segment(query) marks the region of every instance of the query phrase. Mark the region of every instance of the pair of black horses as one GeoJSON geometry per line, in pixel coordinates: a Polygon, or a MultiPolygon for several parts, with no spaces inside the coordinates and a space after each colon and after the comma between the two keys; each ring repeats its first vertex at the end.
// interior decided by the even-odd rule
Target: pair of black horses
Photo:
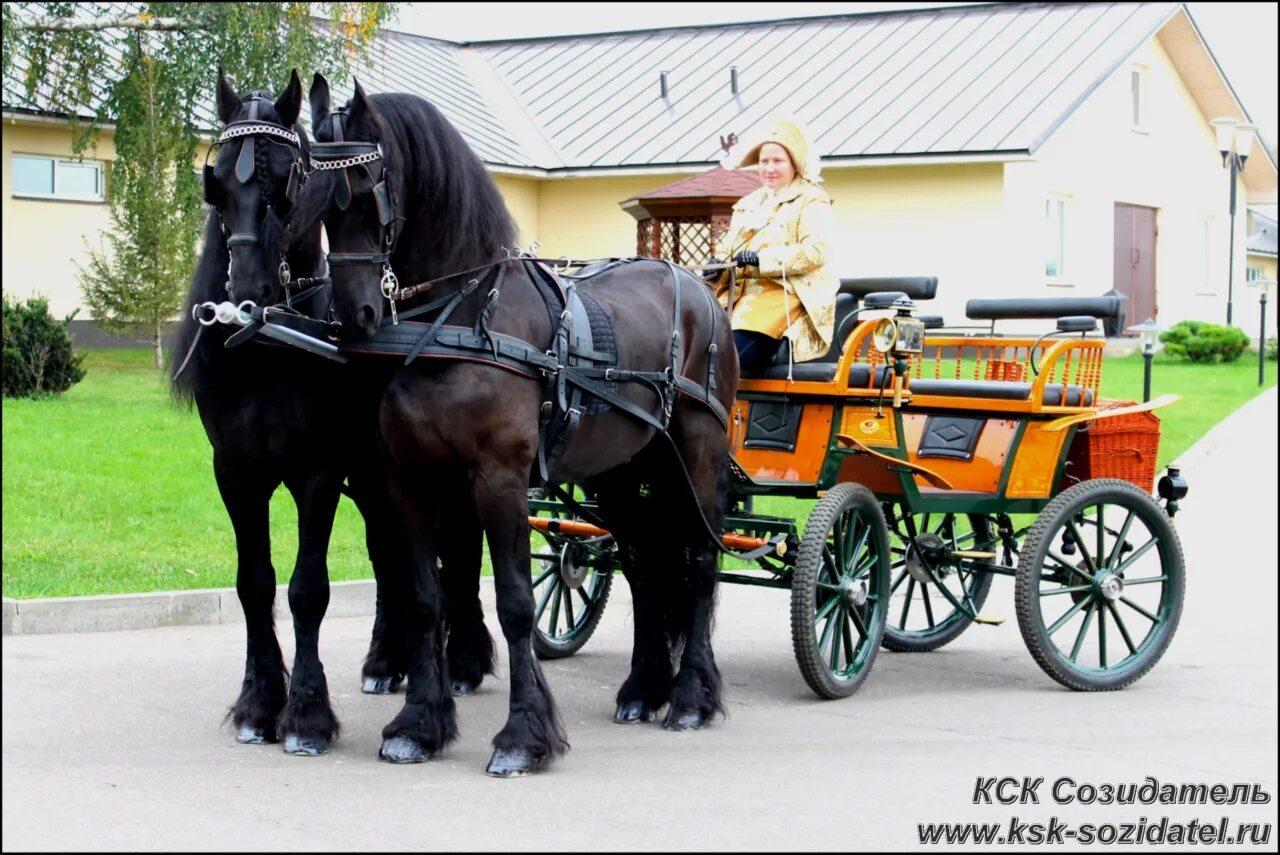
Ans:
{"type": "MultiPolygon", "coordinates": [[[[453,296],[449,325],[476,324],[548,349],[556,321],[529,265],[509,262],[515,226],[491,177],[454,127],[426,99],[406,94],[367,95],[358,84],[345,109],[332,110],[328,83],[317,73],[309,93],[317,153],[298,122],[303,89],[295,71],[283,93],[253,92],[241,98],[219,72],[217,111],[224,128],[215,165],[206,168],[206,198],[212,208],[185,315],[175,340],[173,392],[180,401],[194,402],[213,448],[217,484],[236,533],[237,591],[246,616],[247,656],[241,693],[229,712],[240,742],[281,742],[290,753],[322,753],[339,733],[316,645],[329,594],[326,554],[343,483],[365,519],[368,552],[377,579],[377,612],[362,675],[365,692],[392,692],[407,678],[404,706],[382,732],[381,758],[393,762],[421,762],[445,747],[457,734],[454,695],[472,692],[494,668],[495,652],[478,600],[482,536],[490,546],[499,621],[508,647],[511,704],[486,771],[499,776],[526,775],[568,748],[565,731],[534,652],[527,491],[535,466],[545,382],[482,360],[354,357],[343,365],[277,344],[227,346],[228,328],[200,325],[192,308],[206,302],[282,304],[319,316],[328,297],[345,336],[357,341],[382,327],[388,270],[405,283],[435,281],[431,289],[399,303],[400,313],[453,296]],[[287,592],[297,639],[291,676],[275,635],[268,521],[270,495],[283,483],[298,505],[298,554],[287,592]],[[328,235],[331,286],[293,303],[285,274],[318,276],[324,270],[321,226],[328,235]],[[468,288],[476,270],[500,267],[505,275],[468,288]]],[[[724,426],[704,401],[680,394],[671,410],[667,440],[652,425],[614,409],[584,416],[549,480],[584,484],[598,499],[600,515],[614,535],[634,601],[634,646],[629,673],[617,694],[617,722],[653,721],[665,705],[667,728],[698,728],[722,709],[720,677],[711,646],[719,530],[725,511],[729,454],[724,426]]],[[[705,297],[702,281],[662,262],[637,260],[600,273],[588,288],[615,328],[618,366],[655,373],[672,364],[673,332],[680,336],[679,373],[686,378],[718,377],[713,395],[727,408],[736,393],[738,367],[727,316],[705,297]]],[[[660,409],[652,388],[622,382],[618,394],[650,413],[660,409]]]]}

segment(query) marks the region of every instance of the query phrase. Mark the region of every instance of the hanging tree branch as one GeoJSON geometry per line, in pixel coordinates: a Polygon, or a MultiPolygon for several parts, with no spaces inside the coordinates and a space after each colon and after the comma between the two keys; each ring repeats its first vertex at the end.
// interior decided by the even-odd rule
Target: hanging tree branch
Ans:
{"type": "Polygon", "coordinates": [[[144,13],[136,15],[103,16],[90,19],[80,19],[52,16],[42,16],[26,18],[15,18],[14,25],[16,29],[45,32],[58,31],[96,31],[118,28],[140,30],[172,31],[196,29],[191,23],[174,18],[159,18],[144,13]]]}

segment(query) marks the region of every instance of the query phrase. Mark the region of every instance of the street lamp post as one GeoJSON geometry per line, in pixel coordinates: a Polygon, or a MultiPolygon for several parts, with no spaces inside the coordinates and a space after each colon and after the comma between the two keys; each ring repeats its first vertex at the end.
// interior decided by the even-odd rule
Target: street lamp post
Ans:
{"type": "Polygon", "coordinates": [[[1151,395],[1152,362],[1158,335],[1161,329],[1153,319],[1149,318],[1143,323],[1126,328],[1127,332],[1137,333],[1141,336],[1144,367],[1143,403],[1149,402],[1151,395]]]}
{"type": "Polygon", "coordinates": [[[1251,152],[1256,125],[1238,122],[1235,118],[1224,117],[1213,120],[1219,150],[1223,158],[1223,167],[1230,166],[1230,200],[1229,205],[1230,223],[1228,263],[1228,281],[1227,324],[1232,325],[1232,300],[1234,257],[1234,223],[1236,211],[1237,183],[1238,175],[1243,171],[1245,163],[1251,152]]]}
{"type": "Polygon", "coordinates": [[[1265,376],[1266,340],[1266,307],[1268,300],[1269,287],[1274,284],[1274,280],[1266,279],[1260,279],[1249,283],[1249,284],[1258,288],[1260,292],[1260,323],[1258,369],[1258,384],[1261,388],[1264,383],[1265,376]]]}

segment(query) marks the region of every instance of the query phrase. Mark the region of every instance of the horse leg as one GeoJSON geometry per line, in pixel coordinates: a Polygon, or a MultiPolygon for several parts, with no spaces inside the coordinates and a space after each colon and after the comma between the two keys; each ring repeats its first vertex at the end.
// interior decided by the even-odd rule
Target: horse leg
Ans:
{"type": "Polygon", "coordinates": [[[375,484],[368,477],[353,471],[349,477],[350,495],[365,521],[366,547],[374,572],[376,584],[376,610],[370,645],[362,667],[362,691],[371,694],[390,694],[396,692],[407,673],[409,654],[404,612],[405,596],[404,585],[407,579],[408,548],[383,487],[375,484]]]}
{"type": "Polygon", "coordinates": [[[275,485],[256,480],[249,468],[232,466],[215,458],[214,465],[217,484],[234,529],[237,548],[236,589],[246,620],[247,650],[245,673],[239,697],[228,711],[241,743],[276,742],[276,721],[286,702],[286,679],[282,653],[275,633],[273,611],[276,581],[270,558],[269,527],[269,499],[275,485]]]}
{"type": "Polygon", "coordinates": [[[320,755],[337,736],[340,727],[330,704],[324,671],[318,655],[319,629],[329,601],[329,583],[327,565],[327,552],[339,495],[338,480],[327,473],[316,473],[302,482],[285,482],[294,497],[298,511],[298,554],[289,587],[289,601],[294,620],[296,649],[294,666],[288,700],[280,719],[279,729],[287,753],[304,755],[320,755]]]}
{"type": "Polygon", "coordinates": [[[410,657],[404,707],[382,731],[383,741],[379,751],[380,759],[393,763],[416,763],[429,759],[457,737],[456,708],[449,686],[447,666],[444,655],[444,597],[437,576],[437,539],[440,533],[438,501],[424,490],[413,488],[412,482],[393,484],[393,499],[411,546],[404,617],[410,657]]]}
{"type": "Polygon", "coordinates": [[[600,512],[614,535],[624,575],[631,589],[633,602],[633,647],[630,672],[617,693],[614,720],[619,723],[651,722],[667,700],[672,680],[672,658],[665,631],[664,581],[659,574],[663,565],[662,538],[654,538],[655,530],[646,533],[637,523],[644,520],[653,504],[652,496],[642,496],[632,476],[612,474],[591,485],[596,489],[600,512]]]}
{"type": "Polygon", "coordinates": [[[449,504],[443,530],[449,533],[440,542],[441,574],[440,578],[445,599],[446,621],[448,629],[446,651],[451,692],[455,695],[470,695],[480,686],[486,674],[493,674],[495,669],[495,651],[493,639],[485,625],[479,594],[483,530],[473,508],[467,503],[449,504]]]}
{"type": "MultiPolygon", "coordinates": [[[[664,727],[680,730],[701,728],[716,712],[724,713],[721,697],[721,677],[712,652],[711,637],[715,604],[718,550],[695,509],[690,508],[676,532],[681,550],[681,576],[668,591],[667,632],[674,650],[682,648],[680,667],[672,687],[664,727]]],[[[692,417],[678,425],[685,430],[673,431],[699,504],[713,532],[721,532],[730,479],[723,431],[709,416],[691,424],[692,417]]],[[[671,507],[688,504],[688,489],[678,471],[662,483],[671,507]]]]}
{"type": "Polygon", "coordinates": [[[524,776],[536,770],[543,762],[565,752],[569,746],[555,703],[533,650],[534,607],[531,578],[527,491],[527,468],[497,466],[477,472],[472,482],[475,505],[487,536],[494,573],[499,620],[508,645],[511,684],[508,720],[493,740],[494,752],[485,772],[496,777],[524,776]]]}

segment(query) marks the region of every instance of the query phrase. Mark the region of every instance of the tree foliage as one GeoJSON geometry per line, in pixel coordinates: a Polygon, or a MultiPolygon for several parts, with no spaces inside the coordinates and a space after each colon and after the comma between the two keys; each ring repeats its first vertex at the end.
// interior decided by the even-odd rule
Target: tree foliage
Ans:
{"type": "Polygon", "coordinates": [[[104,122],[114,124],[115,160],[106,186],[114,231],[105,237],[109,249],[93,250],[80,278],[94,319],[110,330],[150,335],[160,363],[160,323],[177,315],[191,273],[200,227],[202,201],[195,160],[201,137],[208,139],[213,128],[207,127],[218,68],[222,68],[240,90],[281,88],[294,67],[305,78],[318,69],[330,78],[345,79],[352,62],[362,57],[378,28],[393,19],[395,3],[141,3],[127,5],[64,3],[6,3],[3,7],[3,72],[20,70],[28,99],[42,98],[45,108],[69,116],[73,130],[73,150],[79,155],[94,144],[104,122]]]}

